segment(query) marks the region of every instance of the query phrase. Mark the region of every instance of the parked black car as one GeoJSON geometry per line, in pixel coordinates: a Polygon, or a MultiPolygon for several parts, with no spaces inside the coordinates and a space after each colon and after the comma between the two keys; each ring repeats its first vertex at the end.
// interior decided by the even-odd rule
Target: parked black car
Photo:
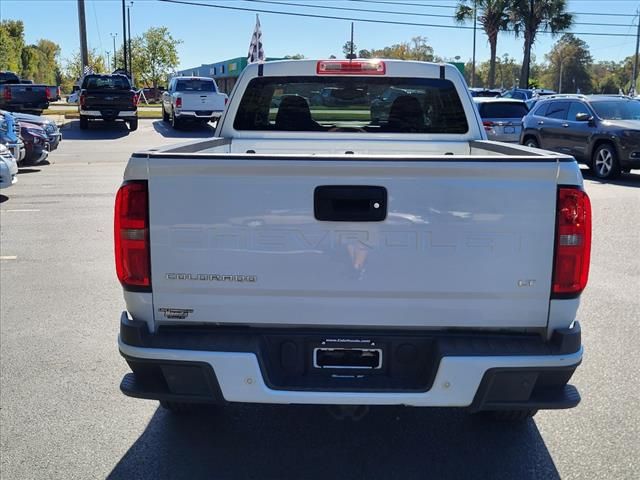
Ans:
{"type": "Polygon", "coordinates": [[[131,131],[137,130],[138,124],[137,107],[138,97],[127,76],[122,74],[91,74],[84,77],[82,83],[79,98],[80,129],[87,129],[90,120],[114,121],[119,119],[127,122],[131,131]]]}
{"type": "Polygon", "coordinates": [[[574,156],[577,161],[589,165],[596,176],[605,179],[615,178],[621,172],[627,172],[631,169],[640,168],[640,102],[629,97],[601,95],[556,95],[538,101],[534,107],[525,118],[520,143],[532,147],[538,147],[574,156]]]}
{"type": "Polygon", "coordinates": [[[58,93],[58,86],[36,85],[32,82],[26,83],[18,77],[15,73],[6,71],[0,71],[0,109],[16,112],[33,112],[39,114],[44,110],[48,108],[50,100],[54,100],[58,93]]]}

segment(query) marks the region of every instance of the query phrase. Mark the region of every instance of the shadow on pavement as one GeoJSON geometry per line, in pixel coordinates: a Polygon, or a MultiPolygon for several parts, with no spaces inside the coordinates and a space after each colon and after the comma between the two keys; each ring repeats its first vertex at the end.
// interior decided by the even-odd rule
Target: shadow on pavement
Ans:
{"type": "Polygon", "coordinates": [[[624,173],[620,175],[617,179],[611,180],[602,180],[597,177],[588,169],[582,168],[581,172],[585,180],[589,180],[597,183],[604,184],[608,184],[625,186],[634,187],[640,187],[640,173],[634,173],[638,171],[637,170],[630,173],[624,173]]]}
{"type": "Polygon", "coordinates": [[[19,174],[23,174],[36,173],[41,171],[40,169],[36,168],[19,168],[18,173],[19,174]]]}
{"type": "Polygon", "coordinates": [[[97,121],[89,122],[89,128],[86,130],[80,130],[79,121],[75,120],[70,122],[64,127],[63,139],[84,140],[102,140],[117,139],[129,135],[130,132],[126,123],[122,121],[109,122],[97,121]]]}
{"type": "Polygon", "coordinates": [[[481,417],[473,417],[460,410],[389,407],[375,407],[361,421],[335,420],[324,406],[233,405],[218,411],[205,412],[191,416],[174,416],[160,407],[155,413],[145,431],[130,448],[108,476],[109,480],[138,478],[159,479],[185,478],[248,479],[411,479],[418,478],[449,479],[559,479],[558,472],[534,421],[518,424],[500,423],[481,417]]]}
{"type": "Polygon", "coordinates": [[[0,194],[0,203],[2,203],[6,202],[9,198],[7,196],[3,195],[0,194]]]}
{"type": "Polygon", "coordinates": [[[164,137],[173,138],[208,138],[214,136],[215,128],[210,124],[204,125],[193,122],[194,123],[185,123],[179,130],[173,129],[169,123],[158,120],[153,122],[153,128],[164,137]]]}

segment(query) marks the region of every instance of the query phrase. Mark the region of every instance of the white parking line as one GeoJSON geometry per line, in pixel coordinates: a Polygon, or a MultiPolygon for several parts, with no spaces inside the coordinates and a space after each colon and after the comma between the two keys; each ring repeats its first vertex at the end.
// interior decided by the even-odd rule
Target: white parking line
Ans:
{"type": "Polygon", "coordinates": [[[17,258],[17,256],[0,256],[0,260],[16,260],[17,258]]]}
{"type": "Polygon", "coordinates": [[[1,212],[8,212],[6,213],[15,212],[38,212],[41,210],[39,209],[2,209],[1,212]]]}

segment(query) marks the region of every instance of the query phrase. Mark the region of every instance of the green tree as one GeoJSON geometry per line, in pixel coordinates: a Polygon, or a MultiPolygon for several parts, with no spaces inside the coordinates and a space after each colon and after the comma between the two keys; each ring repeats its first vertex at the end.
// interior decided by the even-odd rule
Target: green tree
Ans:
{"type": "Polygon", "coordinates": [[[499,84],[501,88],[508,88],[515,87],[517,83],[516,80],[520,74],[521,66],[514,58],[505,53],[502,57],[497,59],[497,76],[499,79],[499,84]]]}
{"type": "Polygon", "coordinates": [[[462,0],[458,3],[454,17],[457,23],[463,24],[473,20],[475,15],[487,36],[490,48],[490,55],[488,77],[488,87],[493,88],[495,85],[496,63],[498,33],[507,28],[509,21],[509,17],[507,12],[510,0],[462,0]]]}
{"type": "MultiPolygon", "coordinates": [[[[160,85],[166,85],[168,77],[176,68],[179,64],[179,59],[176,47],[183,41],[173,38],[167,27],[151,27],[139,37],[132,39],[132,72],[137,86],[151,86],[156,88],[160,85]]],[[[122,66],[122,50],[118,51],[119,59],[118,63],[122,66]]]]}
{"type": "Polygon", "coordinates": [[[58,84],[61,75],[61,71],[59,59],[60,55],[60,49],[59,45],[52,41],[45,39],[41,39],[36,44],[36,46],[41,53],[40,64],[38,74],[37,81],[48,84],[58,84]]]}
{"type": "MultiPolygon", "coordinates": [[[[357,46],[356,44],[351,42],[352,41],[348,41],[343,45],[342,50],[344,54],[346,59],[350,58],[351,52],[351,51],[356,52],[357,50],[357,46]]],[[[354,52],[354,57],[352,58],[355,58],[355,54],[354,52]]]]}
{"type": "Polygon", "coordinates": [[[370,51],[366,49],[363,49],[358,52],[358,57],[361,58],[372,58],[372,55],[370,51]]]}
{"type": "Polygon", "coordinates": [[[536,34],[540,31],[549,31],[554,35],[570,28],[573,23],[573,15],[567,12],[566,0],[511,0],[509,10],[510,22],[517,38],[521,35],[524,37],[524,53],[520,78],[520,88],[527,88],[529,84],[531,56],[531,50],[536,38],[536,34]]]}
{"type": "Polygon", "coordinates": [[[303,59],[307,58],[302,54],[298,53],[291,55],[285,55],[284,58],[287,59],[293,59],[297,60],[299,59],[303,59]]]}
{"type": "Polygon", "coordinates": [[[420,36],[412,38],[410,42],[403,42],[396,44],[377,50],[371,50],[370,53],[373,58],[384,58],[410,60],[427,61],[432,61],[436,60],[433,48],[428,45],[426,37],[420,36]]]}
{"type": "MultiPolygon", "coordinates": [[[[80,51],[77,51],[73,56],[65,61],[65,67],[61,77],[62,79],[60,83],[61,89],[64,93],[71,93],[73,86],[82,76],[82,63],[80,51]]],[[[88,52],[88,65],[92,68],[95,73],[105,73],[111,70],[105,65],[105,58],[97,53],[95,49],[90,49],[88,52]]]]}
{"type": "Polygon", "coordinates": [[[544,83],[560,93],[564,91],[583,92],[591,92],[593,88],[590,73],[590,68],[593,61],[587,44],[582,40],[576,37],[572,34],[568,33],[563,35],[560,39],[545,56],[549,66],[546,71],[544,77],[544,83]]]}
{"type": "Polygon", "coordinates": [[[24,23],[20,20],[2,20],[0,23],[0,70],[8,70],[20,74],[22,66],[22,50],[24,47],[24,23]]]}

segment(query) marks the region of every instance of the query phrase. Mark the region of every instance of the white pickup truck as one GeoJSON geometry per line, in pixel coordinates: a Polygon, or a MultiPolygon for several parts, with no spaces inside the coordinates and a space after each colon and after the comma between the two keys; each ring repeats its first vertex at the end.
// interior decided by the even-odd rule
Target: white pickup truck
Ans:
{"type": "Polygon", "coordinates": [[[578,166],[571,156],[487,141],[482,123],[461,75],[453,66],[394,60],[302,61],[250,64],[241,75],[212,140],[134,153],[127,166],[115,206],[115,246],[117,271],[127,306],[120,319],[119,349],[133,371],[125,376],[120,387],[127,396],[156,400],[175,412],[197,403],[253,402],[282,404],[379,405],[463,407],[473,412],[488,411],[507,419],[524,419],[541,409],[572,408],[581,398],[568,382],[582,358],[581,333],[575,316],[588,275],[591,237],[591,211],[578,166]],[[385,121],[371,122],[370,103],[391,87],[411,92],[394,98],[385,121]],[[337,106],[310,106],[312,97],[327,87],[333,89],[337,106]]]}
{"type": "Polygon", "coordinates": [[[168,88],[162,95],[162,106],[163,120],[171,123],[172,127],[178,129],[185,121],[194,121],[202,123],[207,123],[220,117],[228,100],[227,95],[219,92],[214,79],[207,77],[175,77],[170,80],[168,88]]]}

